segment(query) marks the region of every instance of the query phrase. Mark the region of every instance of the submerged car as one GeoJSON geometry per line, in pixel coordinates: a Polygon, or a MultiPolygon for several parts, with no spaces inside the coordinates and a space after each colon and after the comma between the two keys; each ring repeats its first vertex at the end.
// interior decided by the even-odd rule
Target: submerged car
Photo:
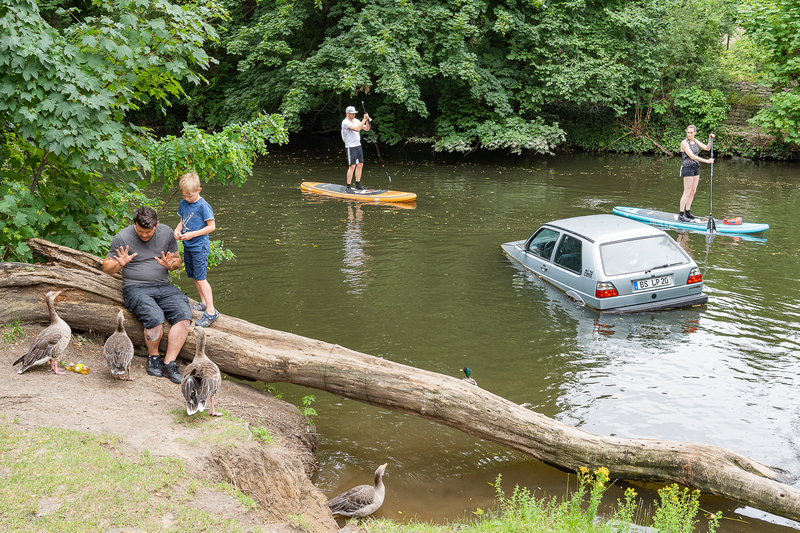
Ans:
{"type": "Polygon", "coordinates": [[[664,231],[636,221],[613,215],[604,214],[563,219],[544,224],[528,239],[505,243],[501,247],[507,255],[538,276],[566,292],[570,298],[599,311],[625,313],[682,308],[706,304],[708,296],[702,293],[703,281],[699,268],[691,257],[664,231]]]}

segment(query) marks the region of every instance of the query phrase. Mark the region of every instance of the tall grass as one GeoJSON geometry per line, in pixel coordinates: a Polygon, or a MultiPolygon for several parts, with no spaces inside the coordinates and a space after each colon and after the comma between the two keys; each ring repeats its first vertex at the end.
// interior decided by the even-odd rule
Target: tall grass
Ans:
{"type": "MultiPolygon", "coordinates": [[[[599,516],[598,511],[603,495],[608,487],[609,477],[607,468],[600,468],[592,473],[584,468],[578,474],[578,484],[575,492],[560,501],[555,498],[535,498],[527,488],[515,487],[510,496],[506,495],[501,486],[501,475],[496,481],[497,504],[494,510],[473,523],[460,522],[443,525],[435,525],[412,521],[403,523],[385,519],[371,521],[361,524],[371,533],[449,533],[455,531],[463,533],[628,533],[634,531],[636,523],[644,522],[635,491],[631,488],[627,488],[622,499],[618,499],[613,511],[608,516],[599,516]]],[[[661,502],[657,503],[652,525],[661,533],[692,533],[697,523],[696,517],[699,510],[699,492],[680,488],[675,484],[659,490],[661,502]]],[[[707,533],[715,533],[721,515],[717,514],[709,520],[707,533]]]]}

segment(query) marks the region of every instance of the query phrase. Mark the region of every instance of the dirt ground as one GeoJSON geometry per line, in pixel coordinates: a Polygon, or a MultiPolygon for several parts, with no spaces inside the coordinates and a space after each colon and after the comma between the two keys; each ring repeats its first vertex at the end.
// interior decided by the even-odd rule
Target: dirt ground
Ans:
{"type": "MultiPolygon", "coordinates": [[[[180,459],[191,473],[201,473],[215,481],[228,481],[256,496],[262,502],[262,509],[247,512],[232,496],[226,503],[216,495],[211,498],[198,494],[193,505],[229,518],[235,518],[245,527],[280,533],[300,531],[285,522],[290,514],[300,514],[312,524],[315,532],[337,531],[338,527],[328,510],[326,497],[308,480],[314,466],[315,434],[307,430],[306,421],[295,407],[251,387],[225,380],[216,397],[215,407],[245,420],[248,424],[266,428],[276,439],[277,446],[234,448],[190,446],[194,428],[176,422],[174,411],[185,408],[180,386],[166,379],[148,376],[145,371],[146,352],[138,348],[131,369],[135,381],[121,381],[112,378],[103,354],[104,338],[74,335],[61,360],[71,362],[81,361],[92,369],[85,375],[67,371],[67,375],[55,375],[49,371],[49,364],[34,367],[19,375],[11,364],[25,353],[42,326],[25,325],[25,338],[13,344],[0,342],[0,367],[5,369],[0,380],[0,412],[22,429],[44,426],[66,428],[85,432],[114,434],[122,437],[127,445],[136,450],[147,450],[155,456],[167,456],[180,459]]],[[[182,370],[188,361],[179,361],[182,370]]]]}

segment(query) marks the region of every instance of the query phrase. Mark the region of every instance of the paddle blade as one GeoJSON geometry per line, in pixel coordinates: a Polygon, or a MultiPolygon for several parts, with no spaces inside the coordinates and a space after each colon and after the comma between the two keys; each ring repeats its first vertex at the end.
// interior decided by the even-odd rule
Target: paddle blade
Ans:
{"type": "Polygon", "coordinates": [[[710,215],[708,221],[707,227],[707,231],[709,234],[713,234],[717,231],[715,223],[715,221],[712,215],[710,215]]]}

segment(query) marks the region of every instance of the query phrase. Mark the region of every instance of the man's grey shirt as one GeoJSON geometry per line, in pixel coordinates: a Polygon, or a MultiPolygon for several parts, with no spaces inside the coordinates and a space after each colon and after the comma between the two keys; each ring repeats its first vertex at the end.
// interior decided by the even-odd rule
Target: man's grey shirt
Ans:
{"type": "Polygon", "coordinates": [[[112,240],[108,257],[115,258],[117,249],[129,247],[129,254],[138,253],[122,270],[123,287],[159,283],[170,283],[168,270],[157,262],[155,257],[161,257],[161,252],[173,252],[176,256],[178,252],[178,246],[171,228],[163,224],[158,224],[152,238],[146,242],[142,241],[132,225],[120,231],[112,240]]]}

